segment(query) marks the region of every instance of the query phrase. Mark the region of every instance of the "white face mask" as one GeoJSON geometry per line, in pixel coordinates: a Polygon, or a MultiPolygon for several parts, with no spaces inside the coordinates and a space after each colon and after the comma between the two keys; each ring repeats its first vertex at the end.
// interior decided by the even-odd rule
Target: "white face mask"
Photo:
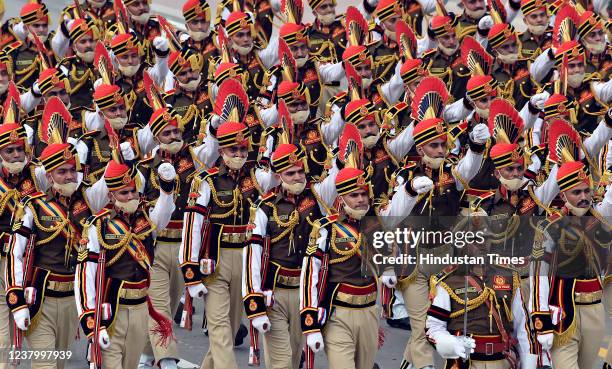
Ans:
{"type": "Polygon", "coordinates": [[[137,16],[132,14],[131,15],[132,20],[133,20],[137,23],[143,24],[147,22],[149,20],[150,16],[150,12],[147,12],[137,16]]]}
{"type": "Polygon", "coordinates": [[[394,41],[396,41],[396,37],[397,35],[395,31],[390,31],[390,30],[385,28],[384,30],[384,34],[390,39],[394,41]]]}
{"type": "Polygon", "coordinates": [[[8,84],[8,80],[6,83],[0,83],[0,94],[2,94],[7,91],[9,83],[8,84]]]}
{"type": "Polygon", "coordinates": [[[179,141],[176,141],[169,144],[161,143],[160,144],[160,149],[171,154],[175,154],[180,151],[184,144],[183,140],[179,141]]]}
{"type": "Polygon", "coordinates": [[[139,62],[139,64],[132,66],[123,66],[119,64],[118,67],[122,74],[127,77],[131,77],[133,76],[137,73],[140,68],[141,64],[139,62]]]}
{"type": "Polygon", "coordinates": [[[528,30],[534,35],[539,36],[545,33],[548,27],[547,25],[532,25],[526,22],[528,30]]]}
{"type": "Polygon", "coordinates": [[[281,185],[284,190],[293,195],[297,195],[301,193],[302,193],[305,188],[306,184],[306,182],[298,182],[293,184],[289,184],[281,180],[281,185]]]}
{"type": "Polygon", "coordinates": [[[308,120],[310,112],[307,110],[301,110],[294,113],[290,113],[291,118],[293,123],[299,125],[303,124],[308,120]]]}
{"type": "MultiPolygon", "coordinates": [[[[45,35],[39,35],[38,38],[41,42],[41,43],[45,43],[48,37],[48,34],[43,34],[45,35]]],[[[33,42],[34,42],[34,35],[33,37],[32,33],[28,33],[28,39],[33,42]]]]}
{"type": "Polygon", "coordinates": [[[445,158],[443,157],[439,158],[435,158],[431,157],[424,153],[421,160],[428,166],[433,169],[439,169],[440,167],[444,162],[445,158]]]}
{"type": "Polygon", "coordinates": [[[132,214],[136,212],[140,203],[139,199],[133,199],[126,202],[119,201],[115,197],[115,201],[114,206],[119,210],[127,214],[132,214]]]}
{"type": "Polygon", "coordinates": [[[348,206],[344,200],[342,200],[343,204],[343,208],[347,216],[348,216],[353,219],[357,220],[361,220],[367,213],[368,212],[370,207],[368,205],[368,208],[362,210],[354,209],[348,206]]]}
{"type": "Polygon", "coordinates": [[[524,183],[524,178],[507,179],[500,175],[499,179],[500,181],[507,189],[511,191],[515,191],[521,188],[524,183]]]}
{"type": "Polygon", "coordinates": [[[319,20],[321,23],[322,24],[326,26],[331,24],[335,21],[336,17],[335,12],[330,13],[325,15],[320,15],[320,14],[317,16],[319,20]]]}
{"type": "Polygon", "coordinates": [[[364,148],[369,149],[373,147],[378,141],[380,137],[380,133],[377,133],[377,134],[373,136],[369,136],[365,138],[362,138],[362,142],[364,146],[364,148]]]}
{"type": "Polygon", "coordinates": [[[208,31],[196,31],[188,30],[188,33],[193,40],[197,42],[204,40],[205,38],[209,36],[210,32],[210,29],[206,30],[208,31]]]}
{"type": "Polygon", "coordinates": [[[89,63],[93,62],[95,53],[94,51],[80,52],[76,50],[75,51],[76,55],[80,58],[87,63],[89,63]]]}
{"type": "Polygon", "coordinates": [[[108,119],[109,123],[114,130],[121,130],[127,124],[128,118],[126,117],[115,117],[117,118],[108,119]]]}
{"type": "Polygon", "coordinates": [[[200,74],[196,80],[191,80],[190,82],[186,83],[181,83],[181,82],[177,80],[178,83],[180,87],[188,91],[195,91],[198,87],[201,81],[201,76],[200,74]]]}
{"type": "Polygon", "coordinates": [[[568,84],[573,88],[575,88],[580,87],[584,79],[585,73],[576,73],[574,74],[568,75],[567,80],[568,84]]]}
{"type": "Polygon", "coordinates": [[[516,53],[504,54],[498,53],[497,57],[500,62],[507,64],[513,64],[518,60],[519,56],[518,52],[516,53]]]}
{"type": "Polygon", "coordinates": [[[247,55],[251,52],[253,48],[253,44],[252,44],[249,46],[245,47],[236,45],[237,44],[232,44],[232,48],[239,54],[243,56],[247,55]]]}
{"type": "Polygon", "coordinates": [[[373,79],[371,78],[362,78],[362,85],[364,89],[368,89],[371,85],[373,81],[373,79]]]}
{"type": "Polygon", "coordinates": [[[469,10],[466,6],[465,8],[465,12],[470,18],[475,19],[479,19],[485,15],[486,9],[482,9],[475,11],[469,10]]]}
{"type": "Polygon", "coordinates": [[[438,43],[438,47],[444,55],[449,56],[455,54],[459,47],[459,44],[458,44],[453,48],[448,48],[444,46],[440,43],[438,43]]]}
{"type": "Polygon", "coordinates": [[[582,216],[588,212],[590,208],[590,207],[583,208],[579,207],[576,207],[572,205],[568,202],[565,202],[565,205],[572,214],[576,216],[582,216]]]}
{"type": "Polygon", "coordinates": [[[23,169],[27,164],[28,162],[28,158],[24,159],[24,161],[20,162],[7,162],[3,157],[1,161],[2,162],[2,166],[11,174],[17,174],[21,173],[23,169]]]}
{"type": "Polygon", "coordinates": [[[224,153],[222,156],[224,164],[233,170],[240,170],[244,165],[246,163],[247,157],[241,158],[243,157],[232,157],[228,156],[224,153]]]}
{"type": "Polygon", "coordinates": [[[591,43],[584,40],[584,44],[587,49],[590,53],[598,55],[599,54],[603,53],[606,49],[607,43],[604,41],[596,43],[591,43]]]}
{"type": "Polygon", "coordinates": [[[99,8],[103,7],[106,2],[105,0],[95,1],[97,0],[88,0],[88,2],[91,6],[95,8],[99,8]]]}
{"type": "Polygon", "coordinates": [[[303,57],[299,58],[295,58],[296,64],[298,68],[300,68],[304,66],[308,60],[308,57],[303,57]]]}
{"type": "Polygon", "coordinates": [[[474,109],[478,115],[482,118],[487,119],[489,115],[490,109],[482,109],[478,107],[474,104],[474,109]]]}
{"type": "Polygon", "coordinates": [[[79,184],[76,182],[71,182],[63,184],[58,184],[60,183],[53,182],[52,188],[56,191],[61,195],[66,197],[70,197],[77,189],[79,184]]]}

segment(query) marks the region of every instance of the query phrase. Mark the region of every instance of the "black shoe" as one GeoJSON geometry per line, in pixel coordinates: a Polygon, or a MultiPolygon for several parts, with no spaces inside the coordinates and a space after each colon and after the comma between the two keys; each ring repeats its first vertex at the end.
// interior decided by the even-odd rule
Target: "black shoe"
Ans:
{"type": "Polygon", "coordinates": [[[303,350],[302,350],[300,362],[299,369],[303,369],[304,367],[305,359],[305,355],[303,350]]]}
{"type": "Polygon", "coordinates": [[[409,318],[404,318],[400,319],[387,319],[387,323],[390,327],[395,328],[406,330],[411,330],[411,326],[410,323],[409,318]]]}
{"type": "Polygon", "coordinates": [[[174,317],[174,322],[178,325],[180,325],[184,304],[181,302],[180,302],[177,310],[174,317]]]}
{"type": "Polygon", "coordinates": [[[373,367],[373,369],[380,369],[379,365],[375,363],[373,367]]]}
{"type": "Polygon", "coordinates": [[[247,327],[243,324],[241,324],[235,338],[234,344],[234,348],[242,345],[244,341],[244,338],[248,335],[248,331],[247,327]]]}

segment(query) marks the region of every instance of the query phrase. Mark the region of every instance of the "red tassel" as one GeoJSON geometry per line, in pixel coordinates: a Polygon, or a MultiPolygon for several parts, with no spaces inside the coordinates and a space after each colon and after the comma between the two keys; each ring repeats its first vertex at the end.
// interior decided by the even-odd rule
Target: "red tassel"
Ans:
{"type": "Polygon", "coordinates": [[[380,350],[384,344],[385,338],[385,331],[381,328],[379,326],[378,333],[378,349],[380,350]]]}
{"type": "Polygon", "coordinates": [[[159,345],[166,348],[170,341],[176,339],[173,334],[172,327],[172,322],[167,318],[156,310],[155,310],[149,297],[147,295],[147,300],[148,310],[149,316],[157,322],[156,326],[152,330],[152,332],[160,337],[159,345]]]}

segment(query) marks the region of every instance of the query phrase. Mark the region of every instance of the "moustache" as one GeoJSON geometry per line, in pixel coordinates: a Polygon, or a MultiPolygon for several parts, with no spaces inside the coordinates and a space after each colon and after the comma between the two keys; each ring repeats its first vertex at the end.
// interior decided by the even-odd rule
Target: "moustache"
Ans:
{"type": "Polygon", "coordinates": [[[591,203],[587,200],[582,200],[577,204],[580,208],[582,206],[587,206],[591,203]]]}

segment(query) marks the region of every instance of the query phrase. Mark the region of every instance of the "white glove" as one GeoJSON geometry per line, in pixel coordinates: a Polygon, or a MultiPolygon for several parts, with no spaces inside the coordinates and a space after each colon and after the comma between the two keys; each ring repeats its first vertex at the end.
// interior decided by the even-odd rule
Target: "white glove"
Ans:
{"type": "Polygon", "coordinates": [[[270,329],[271,328],[271,324],[269,319],[266,315],[262,315],[254,318],[253,317],[252,323],[253,327],[257,329],[261,334],[263,334],[267,333],[270,329]]]}
{"type": "Polygon", "coordinates": [[[98,343],[101,349],[108,349],[110,346],[110,338],[106,329],[104,328],[103,328],[99,331],[98,336],[98,343]]]}
{"type": "Polygon", "coordinates": [[[192,285],[187,287],[190,295],[192,298],[201,297],[208,293],[208,291],[206,287],[205,287],[203,283],[198,283],[200,284],[192,285]]]}
{"type": "Polygon", "coordinates": [[[94,90],[98,88],[99,86],[103,84],[103,82],[102,78],[97,78],[99,79],[95,80],[94,84],[93,87],[94,85],[94,90]]]}
{"type": "Polygon", "coordinates": [[[217,114],[212,114],[210,121],[212,127],[216,129],[217,128],[219,127],[222,122],[220,116],[216,115],[217,114]]]}
{"type": "Polygon", "coordinates": [[[167,51],[169,48],[169,43],[167,39],[164,37],[158,36],[154,38],[153,43],[153,47],[157,50],[163,52],[167,51]]]}
{"type": "Polygon", "coordinates": [[[397,282],[397,278],[394,271],[392,270],[385,270],[381,278],[381,282],[387,287],[389,288],[393,288],[396,286],[397,282]]]}
{"type": "Polygon", "coordinates": [[[163,162],[158,168],[158,173],[161,178],[165,181],[171,181],[175,179],[176,175],[176,171],[174,167],[170,164],[166,162],[163,162]]]}
{"type": "Polygon", "coordinates": [[[427,193],[433,189],[434,185],[433,181],[428,177],[426,176],[420,176],[414,178],[411,183],[412,189],[419,194],[427,193]]]}
{"type": "Polygon", "coordinates": [[[604,196],[604,200],[611,204],[612,204],[612,184],[611,184],[606,187],[606,191],[604,196]]]}
{"type": "Polygon", "coordinates": [[[554,334],[552,333],[546,333],[542,334],[537,334],[537,339],[541,346],[544,351],[548,351],[552,348],[554,339],[554,334]]]}
{"type": "Polygon", "coordinates": [[[16,311],[13,314],[14,319],[17,326],[20,330],[25,331],[27,330],[30,323],[30,315],[29,310],[27,307],[16,311]]]}
{"type": "Polygon", "coordinates": [[[71,29],[71,28],[75,21],[75,19],[72,19],[66,15],[64,17],[64,22],[66,26],[66,28],[69,32],[71,29]]]}
{"type": "Polygon", "coordinates": [[[472,139],[475,143],[482,144],[484,144],[490,137],[490,133],[489,129],[487,125],[483,123],[478,123],[473,129],[471,133],[472,139]]]}
{"type": "Polygon", "coordinates": [[[551,320],[552,324],[556,326],[559,322],[563,316],[563,312],[562,308],[554,305],[550,305],[549,308],[551,315],[551,320]]]}
{"type": "Polygon", "coordinates": [[[190,38],[190,35],[186,33],[181,33],[179,37],[179,41],[180,43],[184,43],[186,41],[190,38]]]}
{"type": "Polygon", "coordinates": [[[550,95],[550,93],[546,91],[543,92],[538,94],[533,95],[530,99],[530,103],[535,107],[540,110],[544,110],[544,103],[549,99],[550,95]]]}
{"type": "Polygon", "coordinates": [[[42,93],[40,89],[39,85],[37,81],[35,81],[32,86],[32,90],[33,94],[38,95],[38,96],[42,95],[42,93]]]}
{"type": "Polygon", "coordinates": [[[135,159],[135,154],[133,150],[130,142],[122,142],[120,145],[121,152],[124,159],[130,161],[135,159]]]}
{"type": "Polygon", "coordinates": [[[490,30],[494,24],[492,17],[489,15],[487,15],[480,19],[480,20],[478,23],[478,28],[482,30],[490,30]]]}
{"type": "Polygon", "coordinates": [[[89,148],[88,147],[84,142],[73,137],[68,137],[67,139],[68,143],[72,144],[76,148],[80,163],[84,165],[87,159],[88,153],[89,148]]]}
{"type": "Polygon", "coordinates": [[[459,337],[448,334],[444,334],[446,335],[442,335],[436,339],[436,349],[441,356],[446,359],[467,358],[468,354],[473,352],[475,347],[475,342],[472,338],[464,337],[459,337]],[[470,352],[467,352],[468,348],[465,343],[469,345],[470,352]]]}
{"type": "Polygon", "coordinates": [[[13,25],[12,30],[13,28],[13,31],[20,41],[25,41],[27,37],[28,32],[23,22],[19,22],[19,23],[13,25]]]}
{"type": "Polygon", "coordinates": [[[323,349],[324,347],[324,343],[322,335],[320,332],[313,332],[307,334],[307,344],[310,349],[315,353],[316,353],[323,349]]]}

